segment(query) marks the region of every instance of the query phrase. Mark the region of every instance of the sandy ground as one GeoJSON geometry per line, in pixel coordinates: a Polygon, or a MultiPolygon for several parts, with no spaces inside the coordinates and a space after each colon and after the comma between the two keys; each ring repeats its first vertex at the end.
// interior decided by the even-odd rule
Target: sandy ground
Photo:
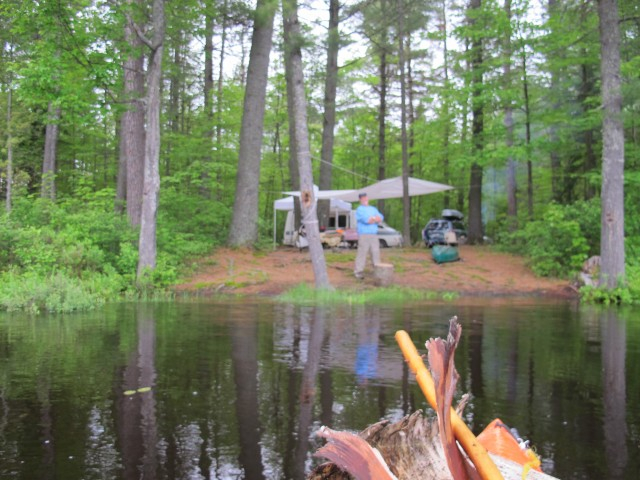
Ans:
{"type": "MultiPolygon", "coordinates": [[[[425,248],[382,249],[382,262],[394,264],[394,283],[413,288],[437,291],[455,291],[464,296],[538,296],[562,298],[574,298],[576,294],[569,281],[536,277],[528,267],[524,258],[508,254],[496,252],[489,247],[475,246],[460,246],[461,261],[438,265],[432,260],[431,251],[425,248]]],[[[308,252],[289,247],[280,247],[273,251],[262,252],[240,249],[218,249],[212,255],[197,262],[197,272],[177,287],[177,291],[190,291],[205,294],[214,294],[218,292],[264,295],[276,295],[300,283],[314,284],[314,277],[308,252]]],[[[354,249],[325,250],[330,281],[334,287],[359,288],[374,287],[371,268],[367,268],[365,280],[358,280],[353,277],[354,249]]]]}

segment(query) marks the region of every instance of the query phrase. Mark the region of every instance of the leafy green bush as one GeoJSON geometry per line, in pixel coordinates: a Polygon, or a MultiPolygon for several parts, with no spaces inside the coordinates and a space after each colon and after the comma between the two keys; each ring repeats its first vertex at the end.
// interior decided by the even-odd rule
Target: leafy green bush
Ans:
{"type": "Polygon", "coordinates": [[[579,225],[581,234],[586,241],[589,248],[588,252],[588,256],[599,255],[600,251],[601,215],[601,207],[599,197],[588,201],[578,201],[572,204],[566,205],[559,207],[563,210],[565,218],[575,220],[579,225]]]}
{"type": "MultiPolygon", "coordinates": [[[[499,238],[499,245],[501,249],[529,256],[531,267],[536,274],[542,276],[565,277],[580,269],[582,264],[594,248],[590,243],[593,239],[587,240],[587,233],[591,238],[593,234],[593,228],[589,220],[584,218],[576,219],[578,209],[552,204],[547,207],[542,219],[530,222],[522,229],[512,233],[504,232],[499,238]]],[[[592,208],[588,208],[591,218],[594,213],[592,208]]]]}
{"type": "Polygon", "coordinates": [[[115,213],[113,208],[114,190],[110,189],[94,191],[91,185],[80,184],[73,198],[63,197],[54,202],[34,197],[16,197],[11,215],[0,214],[0,309],[25,309],[33,311],[68,311],[91,308],[123,293],[150,296],[176,283],[187,259],[200,257],[227,235],[222,227],[223,219],[228,212],[211,208],[211,202],[204,202],[200,196],[181,195],[169,186],[163,193],[157,231],[158,256],[156,269],[136,286],[136,273],[138,258],[138,234],[128,223],[126,216],[115,213]]]}
{"type": "Polygon", "coordinates": [[[118,296],[133,285],[137,260],[135,244],[136,233],[128,225],[126,220],[112,211],[113,191],[101,191],[93,194],[86,194],[75,200],[63,199],[55,203],[37,198],[17,197],[12,214],[0,216],[0,309],[62,312],[92,308],[118,296]]]}
{"type": "Polygon", "coordinates": [[[118,295],[123,288],[118,276],[98,274],[87,275],[82,279],[62,273],[43,275],[35,272],[19,273],[12,270],[0,273],[0,309],[11,311],[16,310],[25,310],[35,313],[42,311],[57,312],[68,312],[79,310],[91,309],[103,304],[106,300],[118,295]]]}
{"type": "Polygon", "coordinates": [[[588,303],[598,303],[607,305],[614,304],[629,304],[640,303],[640,265],[634,264],[626,264],[626,284],[621,284],[612,290],[595,286],[583,286],[580,290],[581,300],[588,303]]]}
{"type": "Polygon", "coordinates": [[[611,290],[603,288],[590,286],[584,286],[580,290],[582,300],[589,303],[614,304],[636,304],[640,303],[640,255],[640,238],[636,236],[627,236],[625,240],[625,251],[626,261],[625,272],[626,274],[625,283],[611,290]]]}

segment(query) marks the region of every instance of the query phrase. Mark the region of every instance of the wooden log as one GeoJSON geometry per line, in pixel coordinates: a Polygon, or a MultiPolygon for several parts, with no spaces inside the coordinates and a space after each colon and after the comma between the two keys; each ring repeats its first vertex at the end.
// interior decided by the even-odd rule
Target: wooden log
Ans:
{"type": "Polygon", "coordinates": [[[385,263],[379,263],[374,266],[374,277],[376,285],[383,286],[387,286],[393,283],[394,275],[394,268],[393,264],[385,263]]]}
{"type": "Polygon", "coordinates": [[[431,339],[426,343],[429,362],[433,371],[433,379],[407,333],[403,331],[396,332],[396,339],[425,396],[437,413],[437,418],[426,416],[419,410],[395,423],[383,420],[369,427],[358,435],[347,432],[338,432],[322,427],[317,434],[329,441],[314,456],[328,458],[333,464],[321,464],[308,475],[307,480],[349,480],[353,478],[371,480],[385,479],[390,480],[472,480],[476,479],[489,480],[550,480],[554,478],[534,469],[540,463],[529,461],[528,455],[523,459],[513,455],[505,449],[491,449],[497,453],[504,454],[514,461],[489,453],[481,440],[485,432],[477,438],[461,419],[461,411],[468,397],[464,396],[458,411],[454,411],[451,405],[458,376],[454,366],[454,353],[461,334],[461,327],[453,316],[447,340],[431,339]]]}
{"type": "MultiPolygon", "coordinates": [[[[358,435],[379,452],[392,473],[400,480],[451,480],[452,476],[449,470],[438,431],[437,418],[425,416],[422,411],[416,411],[394,423],[384,420],[370,426],[358,435]]],[[[366,475],[363,470],[370,467],[358,457],[354,463],[348,460],[338,465],[330,462],[319,465],[308,474],[307,480],[354,480],[360,478],[377,478],[366,475]]],[[[493,454],[489,454],[499,473],[496,477],[506,480],[523,480],[524,467],[520,464],[493,454]]],[[[350,444],[333,444],[329,443],[313,456],[331,458],[327,451],[339,451],[343,457],[355,457],[350,444]]],[[[549,475],[532,469],[526,471],[526,480],[559,480],[549,475]]]]}

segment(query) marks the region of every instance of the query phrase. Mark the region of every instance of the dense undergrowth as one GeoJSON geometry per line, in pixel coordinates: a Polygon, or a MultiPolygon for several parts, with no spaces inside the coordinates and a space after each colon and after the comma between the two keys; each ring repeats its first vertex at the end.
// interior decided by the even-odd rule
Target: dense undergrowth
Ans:
{"type": "Polygon", "coordinates": [[[113,213],[114,190],[107,189],[70,198],[62,198],[55,202],[29,197],[16,198],[11,214],[0,215],[0,310],[16,310],[62,312],[89,309],[118,298],[156,295],[175,283],[188,266],[191,259],[209,252],[215,243],[213,234],[216,220],[205,211],[197,212],[197,205],[186,204],[178,198],[172,198],[170,189],[165,191],[158,219],[158,252],[157,267],[150,278],[150,283],[141,287],[135,285],[135,274],[138,260],[136,231],[130,227],[125,216],[113,213]]]}
{"type": "MultiPolygon", "coordinates": [[[[504,224],[494,226],[495,230],[502,232],[496,235],[498,249],[526,256],[533,271],[540,276],[548,276],[576,280],[585,261],[590,257],[600,253],[600,217],[601,213],[599,200],[595,199],[591,201],[581,201],[567,205],[549,204],[539,219],[529,222],[523,228],[510,233],[504,224]]],[[[639,230],[636,225],[627,223],[626,233],[626,283],[612,290],[591,286],[583,286],[580,290],[583,301],[597,303],[635,303],[640,302],[640,238],[631,233],[639,230]]]]}

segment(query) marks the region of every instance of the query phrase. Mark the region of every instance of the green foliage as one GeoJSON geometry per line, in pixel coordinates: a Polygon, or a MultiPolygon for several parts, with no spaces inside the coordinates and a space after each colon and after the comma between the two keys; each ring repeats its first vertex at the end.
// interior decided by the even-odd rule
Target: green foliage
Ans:
{"type": "Polygon", "coordinates": [[[637,301],[633,296],[627,287],[619,286],[613,289],[590,286],[583,286],[580,290],[580,294],[582,302],[608,305],[625,304],[631,304],[637,301]]]}
{"type": "Polygon", "coordinates": [[[622,282],[615,288],[611,290],[605,288],[589,286],[585,286],[580,289],[581,298],[584,302],[591,303],[596,303],[608,305],[623,304],[636,304],[640,303],[640,264],[635,256],[629,254],[630,261],[626,266],[626,282],[622,282]]]}
{"type": "Polygon", "coordinates": [[[640,259],[637,254],[638,248],[640,244],[637,237],[627,238],[626,245],[626,256],[627,260],[626,269],[626,281],[618,286],[613,290],[609,290],[604,288],[587,286],[581,288],[580,292],[582,300],[589,303],[600,303],[608,305],[613,304],[636,304],[640,303],[640,259]]]}
{"type": "Polygon", "coordinates": [[[188,260],[198,258],[209,252],[216,243],[220,243],[226,234],[223,223],[229,212],[224,207],[214,208],[199,195],[186,195],[169,186],[161,200],[161,208],[158,220],[158,251],[157,266],[136,286],[138,234],[129,225],[126,217],[113,212],[113,200],[115,193],[112,189],[95,190],[91,182],[80,182],[76,188],[74,197],[64,197],[56,203],[41,199],[21,196],[16,198],[11,215],[0,215],[0,272],[3,284],[0,291],[0,309],[25,309],[33,311],[68,311],[91,308],[121,295],[138,294],[152,296],[176,283],[185,269],[185,264],[197,267],[197,262],[188,260]]]}
{"type": "MultiPolygon", "coordinates": [[[[579,219],[575,217],[576,211],[585,211],[594,214],[594,208],[563,206],[556,204],[550,204],[541,219],[530,222],[522,229],[513,233],[504,233],[499,236],[499,245],[501,249],[528,256],[533,270],[537,275],[546,276],[566,277],[580,269],[592,249],[587,236],[593,235],[593,226],[588,224],[588,218],[579,219]]],[[[598,219],[596,225],[600,225],[598,219]]]]}
{"type": "Polygon", "coordinates": [[[86,273],[81,279],[66,273],[60,272],[48,275],[31,270],[19,273],[15,270],[0,272],[0,309],[9,311],[24,310],[34,313],[38,313],[42,311],[55,312],[67,312],[92,309],[119,295],[123,287],[121,277],[112,274],[86,273]]]}
{"type": "Polygon", "coordinates": [[[41,199],[17,198],[12,214],[0,216],[0,309],[61,312],[92,308],[118,296],[133,285],[137,255],[135,245],[136,235],[123,218],[113,213],[111,206],[114,191],[101,191],[94,193],[83,193],[76,199],[66,199],[57,204],[41,199]]]}

